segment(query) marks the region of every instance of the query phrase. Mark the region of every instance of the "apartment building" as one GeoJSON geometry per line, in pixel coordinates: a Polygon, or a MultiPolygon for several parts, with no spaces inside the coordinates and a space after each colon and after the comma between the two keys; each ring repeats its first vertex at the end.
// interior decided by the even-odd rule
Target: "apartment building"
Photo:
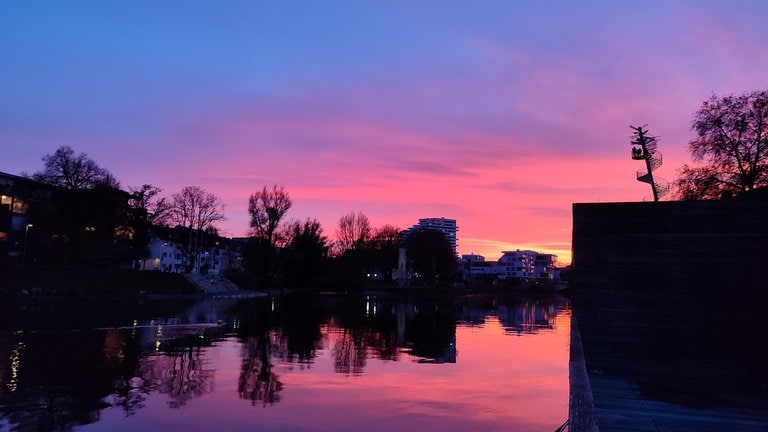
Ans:
{"type": "Polygon", "coordinates": [[[513,251],[502,251],[502,257],[497,261],[486,261],[484,257],[479,255],[462,255],[460,262],[463,269],[465,278],[484,279],[491,278],[501,280],[554,280],[559,279],[559,271],[557,267],[557,256],[552,254],[545,254],[528,250],[517,250],[513,251]]]}
{"type": "Polygon", "coordinates": [[[455,219],[449,219],[442,217],[438,218],[422,218],[418,220],[418,223],[407,230],[408,232],[420,229],[431,229],[439,231],[444,234],[450,245],[455,256],[456,255],[458,243],[457,240],[457,235],[458,227],[455,219]]]}

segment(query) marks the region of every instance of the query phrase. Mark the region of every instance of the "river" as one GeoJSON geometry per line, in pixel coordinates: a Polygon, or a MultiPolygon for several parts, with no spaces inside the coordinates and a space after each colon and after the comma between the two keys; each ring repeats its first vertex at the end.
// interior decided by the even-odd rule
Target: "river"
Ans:
{"type": "Polygon", "coordinates": [[[558,296],[521,293],[458,295],[427,293],[369,293],[345,295],[312,294],[254,298],[186,299],[137,303],[93,304],[46,301],[4,302],[0,310],[0,431],[64,430],[85,431],[252,431],[553,431],[567,419],[570,301],[558,296]]]}

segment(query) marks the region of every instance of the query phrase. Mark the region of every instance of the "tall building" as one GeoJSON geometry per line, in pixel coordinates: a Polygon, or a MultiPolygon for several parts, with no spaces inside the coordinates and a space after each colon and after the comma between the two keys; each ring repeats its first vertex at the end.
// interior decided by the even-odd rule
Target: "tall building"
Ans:
{"type": "Polygon", "coordinates": [[[454,254],[457,254],[457,235],[458,227],[455,219],[447,219],[443,217],[439,218],[420,218],[418,224],[412,226],[408,231],[420,229],[431,229],[439,231],[444,234],[450,245],[454,254]]]}

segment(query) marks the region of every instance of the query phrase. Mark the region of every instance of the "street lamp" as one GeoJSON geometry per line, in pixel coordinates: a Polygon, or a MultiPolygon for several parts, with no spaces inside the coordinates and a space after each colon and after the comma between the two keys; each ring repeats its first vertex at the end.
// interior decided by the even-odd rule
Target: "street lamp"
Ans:
{"type": "Polygon", "coordinates": [[[33,224],[27,224],[25,228],[25,234],[23,251],[22,260],[22,265],[25,265],[27,249],[29,228],[33,227],[33,224]]]}

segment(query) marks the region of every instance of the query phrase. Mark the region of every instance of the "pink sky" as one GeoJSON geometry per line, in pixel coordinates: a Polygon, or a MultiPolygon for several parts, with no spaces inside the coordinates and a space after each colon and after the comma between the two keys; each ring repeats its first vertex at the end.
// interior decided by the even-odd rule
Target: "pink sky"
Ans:
{"type": "Polygon", "coordinates": [[[332,238],[339,218],[350,211],[363,211],[375,227],[390,223],[405,229],[425,217],[444,217],[458,220],[459,251],[497,259],[503,250],[528,249],[558,254],[561,264],[570,262],[571,206],[574,202],[641,201],[651,190],[634,179],[642,164],[630,159],[629,126],[646,124],[658,136],[665,163],[655,174],[672,181],[680,165],[689,161],[686,151],[692,114],[708,96],[764,89],[768,54],[768,5],[761,1],[709,2],[551,2],[538,4],[514,2],[394,2],[384,3],[354,2],[230,3],[169,1],[162,4],[136,2],[70,5],[19,2],[8,5],[0,20],[0,149],[0,171],[16,174],[40,170],[42,156],[65,144],[85,153],[110,170],[125,187],[150,183],[161,187],[168,196],[188,185],[198,185],[225,201],[227,221],[219,225],[224,235],[243,236],[248,230],[247,197],[264,185],[284,185],[295,203],[287,218],[317,218],[332,238]]]}

